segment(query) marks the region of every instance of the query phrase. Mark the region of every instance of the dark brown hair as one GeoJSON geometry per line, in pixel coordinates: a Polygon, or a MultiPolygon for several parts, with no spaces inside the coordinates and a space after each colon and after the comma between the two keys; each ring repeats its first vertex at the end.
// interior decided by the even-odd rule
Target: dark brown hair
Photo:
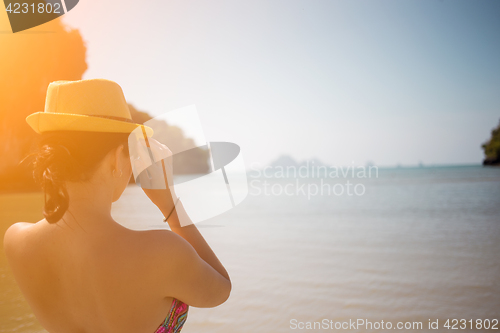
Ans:
{"type": "Polygon", "coordinates": [[[42,188],[45,194],[45,203],[43,214],[48,223],[55,223],[61,219],[69,207],[69,198],[66,187],[66,182],[88,181],[96,170],[103,158],[113,149],[123,144],[125,148],[125,152],[128,156],[128,133],[110,133],[75,131],[56,131],[45,133],[40,136],[33,154],[33,175],[35,180],[42,188]]]}

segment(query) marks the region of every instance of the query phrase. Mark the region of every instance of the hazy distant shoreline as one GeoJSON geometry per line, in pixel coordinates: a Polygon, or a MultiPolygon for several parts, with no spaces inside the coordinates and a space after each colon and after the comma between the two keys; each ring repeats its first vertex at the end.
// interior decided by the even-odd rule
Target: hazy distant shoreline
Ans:
{"type": "MultiPolygon", "coordinates": [[[[479,163],[475,164],[445,164],[423,165],[411,165],[389,166],[371,165],[372,167],[376,167],[380,170],[391,170],[406,169],[404,170],[414,169],[449,168],[461,168],[474,167],[493,168],[497,168],[498,166],[483,165],[479,163]]],[[[25,188],[17,187],[12,189],[0,188],[0,195],[12,194],[21,193],[36,193],[41,192],[41,189],[31,187],[25,188]]],[[[255,169],[247,169],[247,175],[251,176],[250,175],[255,169]]],[[[350,166],[335,166],[338,168],[346,168],[350,166]]],[[[269,166],[263,166],[261,170],[269,166]]],[[[323,165],[329,167],[336,167],[334,166],[323,165]]],[[[363,168],[368,166],[364,165],[363,168]]]]}

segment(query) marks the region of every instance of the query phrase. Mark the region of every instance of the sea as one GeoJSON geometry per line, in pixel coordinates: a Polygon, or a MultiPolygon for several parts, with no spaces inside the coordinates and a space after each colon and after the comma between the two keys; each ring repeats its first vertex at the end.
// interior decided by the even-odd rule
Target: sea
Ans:
{"type": "MultiPolygon", "coordinates": [[[[258,332],[397,332],[448,332],[455,329],[461,332],[500,331],[500,168],[466,165],[456,166],[373,168],[371,174],[325,172],[313,174],[285,174],[268,169],[266,173],[254,170],[248,173],[248,194],[245,200],[234,208],[197,225],[232,277],[232,293],[227,302],[215,308],[205,309],[191,307],[183,332],[251,333],[258,332]]],[[[17,287],[1,250],[0,255],[0,332],[45,332],[32,313],[17,287]]],[[[136,185],[130,185],[113,207],[112,214],[116,221],[132,229],[166,229],[159,211],[136,185]]],[[[17,221],[33,222],[41,219],[42,195],[38,193],[0,194],[0,231],[3,235],[8,226],[17,221]]]]}

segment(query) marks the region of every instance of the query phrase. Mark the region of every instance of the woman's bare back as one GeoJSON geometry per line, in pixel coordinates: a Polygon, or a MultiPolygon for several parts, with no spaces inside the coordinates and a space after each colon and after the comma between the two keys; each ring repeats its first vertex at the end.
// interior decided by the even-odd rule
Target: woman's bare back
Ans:
{"type": "MultiPolygon", "coordinates": [[[[17,246],[15,252],[10,254],[15,259],[11,261],[15,277],[40,323],[51,333],[64,332],[136,332],[152,333],[167,315],[173,299],[161,294],[161,290],[154,286],[158,279],[147,278],[155,275],[154,268],[148,260],[148,250],[154,249],[153,234],[157,232],[168,233],[163,231],[131,231],[115,223],[101,229],[87,232],[70,228],[62,223],[54,225],[43,220],[35,224],[27,223],[19,223],[8,230],[12,238],[21,246],[17,246]],[[59,319],[54,323],[54,316],[59,319]]],[[[164,258],[158,265],[168,265],[168,258],[164,258]]]]}

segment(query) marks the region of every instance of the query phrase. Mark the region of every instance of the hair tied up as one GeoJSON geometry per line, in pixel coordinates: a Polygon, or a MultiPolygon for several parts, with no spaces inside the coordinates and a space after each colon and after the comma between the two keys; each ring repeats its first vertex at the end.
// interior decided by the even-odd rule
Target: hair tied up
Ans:
{"type": "Polygon", "coordinates": [[[34,178],[42,187],[45,193],[45,206],[43,212],[44,216],[48,222],[53,223],[61,219],[69,206],[69,199],[65,183],[69,178],[73,164],[72,158],[72,154],[66,146],[59,144],[52,145],[46,144],[40,148],[34,162],[34,178]]]}
{"type": "Polygon", "coordinates": [[[129,133],[119,133],[71,131],[55,131],[42,134],[37,143],[36,150],[33,154],[33,175],[38,184],[43,188],[46,198],[43,213],[49,223],[57,222],[63,217],[69,206],[69,196],[67,187],[69,183],[89,181],[106,155],[110,151],[122,144],[127,147],[129,133]]]}

